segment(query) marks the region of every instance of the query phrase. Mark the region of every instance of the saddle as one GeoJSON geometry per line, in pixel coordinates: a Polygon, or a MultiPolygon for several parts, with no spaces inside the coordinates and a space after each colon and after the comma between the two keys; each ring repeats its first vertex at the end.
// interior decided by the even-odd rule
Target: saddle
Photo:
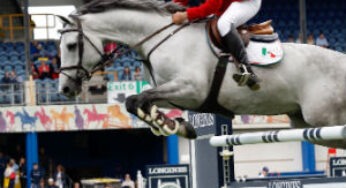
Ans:
{"type": "MultiPolygon", "coordinates": [[[[237,29],[246,47],[248,45],[251,38],[256,38],[256,36],[270,35],[274,35],[274,30],[272,26],[271,27],[272,20],[269,20],[259,24],[246,25],[238,27],[237,29]]],[[[220,49],[224,49],[223,43],[222,42],[221,37],[217,28],[217,24],[218,18],[214,18],[210,19],[207,23],[207,29],[209,37],[214,45],[220,49]]]]}

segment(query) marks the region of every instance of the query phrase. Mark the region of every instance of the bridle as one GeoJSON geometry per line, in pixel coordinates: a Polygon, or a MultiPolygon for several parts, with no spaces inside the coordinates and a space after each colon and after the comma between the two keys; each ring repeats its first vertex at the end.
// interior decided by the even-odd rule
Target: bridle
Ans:
{"type": "MultiPolygon", "coordinates": [[[[87,35],[84,34],[82,26],[81,21],[77,15],[69,15],[76,21],[77,25],[77,29],[65,29],[60,31],[61,36],[66,33],[73,32],[78,32],[78,43],[77,41],[78,49],[78,58],[79,56],[78,64],[76,65],[61,67],[60,69],[60,73],[65,75],[72,81],[79,85],[84,81],[88,81],[92,76],[95,72],[102,70],[113,61],[119,58],[123,55],[128,53],[132,51],[136,48],[140,46],[151,39],[155,36],[173,26],[173,23],[166,25],[140,41],[124,51],[118,52],[120,48],[118,47],[114,49],[108,54],[103,54],[90,39],[87,35]],[[92,67],[91,71],[88,71],[83,65],[84,43],[84,38],[94,48],[101,57],[101,60],[97,64],[92,67]],[[64,72],[69,70],[76,70],[77,72],[75,78],[64,72]]],[[[154,83],[156,85],[155,78],[153,74],[153,70],[152,66],[150,62],[150,57],[153,52],[163,43],[179,31],[192,23],[199,22],[197,21],[193,22],[188,22],[181,25],[165,37],[152,48],[145,59],[136,59],[142,62],[148,69],[154,83]]]]}
{"type": "Polygon", "coordinates": [[[89,42],[92,46],[102,58],[101,61],[106,62],[110,59],[100,51],[87,35],[84,34],[82,26],[80,19],[76,16],[69,16],[72,18],[76,21],[77,25],[77,29],[67,29],[60,31],[61,35],[61,36],[66,33],[73,32],[78,32],[78,38],[77,42],[78,48],[78,56],[79,58],[78,63],[79,64],[70,66],[62,67],[60,69],[60,73],[65,75],[66,76],[70,79],[78,84],[81,84],[83,80],[84,81],[90,80],[91,77],[93,73],[93,71],[89,72],[83,65],[84,44],[84,39],[89,42]],[[62,71],[66,71],[64,70],[77,70],[76,76],[74,77],[71,76],[62,71]]]}

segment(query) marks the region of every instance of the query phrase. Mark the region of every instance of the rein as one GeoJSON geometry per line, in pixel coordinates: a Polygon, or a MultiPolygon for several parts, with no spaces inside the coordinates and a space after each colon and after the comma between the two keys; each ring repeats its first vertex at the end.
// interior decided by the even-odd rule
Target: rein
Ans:
{"type": "MultiPolygon", "coordinates": [[[[82,84],[82,81],[86,80],[90,80],[91,76],[96,72],[102,70],[113,61],[128,53],[132,51],[143,44],[162,32],[166,30],[174,25],[174,23],[171,23],[157,30],[151,34],[129,48],[125,50],[118,53],[119,47],[112,50],[110,54],[106,55],[102,53],[90,39],[90,38],[86,36],[83,32],[81,21],[77,15],[69,15],[76,21],[77,25],[77,29],[71,29],[63,30],[60,32],[62,35],[69,32],[78,32],[78,52],[79,60],[77,65],[65,67],[60,67],[60,73],[65,75],[70,79],[78,84],[82,84]],[[92,46],[102,58],[90,71],[83,67],[83,62],[82,62],[84,50],[84,37],[87,42],[91,44],[92,46]],[[73,77],[63,72],[66,70],[77,70],[77,73],[75,77],[73,77]]],[[[181,25],[157,43],[149,52],[146,59],[139,59],[149,70],[152,79],[155,85],[157,85],[153,72],[153,68],[150,61],[150,57],[153,52],[162,44],[174,35],[184,28],[197,21],[192,22],[188,22],[181,25]]]]}

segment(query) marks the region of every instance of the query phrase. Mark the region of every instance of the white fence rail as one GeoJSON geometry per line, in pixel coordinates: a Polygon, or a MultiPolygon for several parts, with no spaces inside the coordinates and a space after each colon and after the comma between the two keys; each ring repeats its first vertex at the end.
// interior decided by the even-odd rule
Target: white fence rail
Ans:
{"type": "Polygon", "coordinates": [[[210,144],[215,147],[219,147],[235,145],[242,145],[264,143],[286,142],[297,141],[309,141],[332,140],[339,140],[346,139],[346,126],[331,126],[333,127],[314,128],[302,129],[280,130],[275,131],[259,132],[248,133],[232,135],[214,136],[210,139],[210,144]]]}

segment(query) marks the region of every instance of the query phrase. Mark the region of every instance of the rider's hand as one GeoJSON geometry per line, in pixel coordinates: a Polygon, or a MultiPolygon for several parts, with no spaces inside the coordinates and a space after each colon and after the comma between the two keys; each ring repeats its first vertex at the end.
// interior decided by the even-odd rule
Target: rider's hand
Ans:
{"type": "Polygon", "coordinates": [[[173,14],[172,17],[172,21],[173,23],[178,25],[182,23],[188,18],[187,13],[188,12],[177,12],[173,14]]]}

